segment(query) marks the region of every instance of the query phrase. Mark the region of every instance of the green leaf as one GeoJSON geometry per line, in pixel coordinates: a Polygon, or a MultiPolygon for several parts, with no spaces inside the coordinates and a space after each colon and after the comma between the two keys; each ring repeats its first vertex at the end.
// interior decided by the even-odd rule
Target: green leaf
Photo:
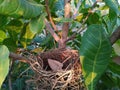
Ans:
{"type": "Polygon", "coordinates": [[[0,45],[0,53],[1,51],[0,58],[0,89],[2,85],[2,84],[6,77],[8,73],[9,67],[9,52],[6,46],[2,45],[0,45]]]}
{"type": "Polygon", "coordinates": [[[28,43],[29,45],[31,41],[35,35],[35,34],[31,32],[29,25],[28,25],[23,29],[23,33],[21,35],[20,41],[24,47],[25,48],[26,48],[28,43]]]}
{"type": "Polygon", "coordinates": [[[107,30],[107,32],[110,36],[111,35],[114,29],[113,30],[113,26],[108,16],[104,16],[103,19],[105,26],[107,30]]]}
{"type": "Polygon", "coordinates": [[[30,25],[30,30],[33,32],[31,33],[37,34],[35,33],[40,33],[44,28],[45,27],[44,20],[44,19],[46,15],[44,14],[43,14],[38,18],[32,19],[29,25],[30,25]]]}
{"type": "Polygon", "coordinates": [[[12,38],[6,38],[5,40],[4,38],[3,44],[7,46],[9,50],[15,52],[17,48],[17,44],[18,42],[13,40],[12,38]]]}
{"type": "Polygon", "coordinates": [[[114,73],[120,75],[120,65],[117,64],[113,62],[110,62],[109,67],[110,70],[114,73]]]}
{"type": "Polygon", "coordinates": [[[80,21],[78,22],[82,21],[83,15],[82,13],[77,16],[76,17],[76,21],[80,21]]]}
{"type": "Polygon", "coordinates": [[[99,22],[99,15],[96,13],[94,13],[90,15],[88,19],[88,23],[91,24],[98,24],[99,22]]]}
{"type": "Polygon", "coordinates": [[[85,83],[87,87],[87,90],[94,90],[97,82],[105,70],[109,62],[111,52],[111,48],[112,48],[110,43],[107,37],[106,38],[105,30],[101,27],[103,26],[97,25],[93,25],[89,26],[87,30],[84,34],[84,36],[82,38],[82,44],[80,50],[81,57],[80,55],[81,61],[83,72],[83,74],[85,79],[85,83]]]}
{"type": "Polygon", "coordinates": [[[63,22],[61,23],[66,22],[72,22],[74,20],[70,18],[54,18],[52,19],[58,22],[63,22]]]}
{"type": "Polygon", "coordinates": [[[104,0],[107,6],[114,11],[115,11],[118,16],[120,14],[120,10],[118,8],[117,4],[115,2],[117,1],[113,0],[104,0]]]}
{"type": "Polygon", "coordinates": [[[64,14],[64,0],[50,0],[49,3],[49,7],[51,11],[52,14],[59,16],[63,16],[64,14]]]}
{"type": "Polygon", "coordinates": [[[6,37],[6,35],[4,31],[0,30],[0,44],[6,37]]]}
{"type": "Polygon", "coordinates": [[[0,28],[4,27],[7,23],[8,21],[8,20],[7,16],[1,15],[0,16],[0,28]]]}
{"type": "MultiPolygon", "coordinates": [[[[111,24],[111,25],[113,29],[114,27],[117,23],[117,14],[115,12],[115,10],[114,12],[111,8],[109,11],[109,17],[111,24]]],[[[113,32],[114,30],[114,29],[111,31],[113,32]]]]}
{"type": "Polygon", "coordinates": [[[26,18],[30,18],[35,17],[41,14],[42,10],[43,10],[43,6],[39,4],[33,3],[26,0],[3,0],[5,1],[1,0],[0,0],[1,4],[0,2],[0,14],[9,15],[16,17],[18,17],[22,16],[26,18]]]}

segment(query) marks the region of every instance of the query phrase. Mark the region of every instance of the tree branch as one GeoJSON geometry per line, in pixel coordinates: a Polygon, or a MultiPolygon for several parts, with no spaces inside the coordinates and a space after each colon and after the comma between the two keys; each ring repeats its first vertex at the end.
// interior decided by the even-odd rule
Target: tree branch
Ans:
{"type": "Polygon", "coordinates": [[[55,24],[56,23],[54,23],[52,18],[51,15],[49,8],[48,4],[49,6],[48,0],[45,0],[46,7],[46,11],[48,15],[50,22],[55,31],[59,31],[58,30],[55,24]]]}
{"type": "Polygon", "coordinates": [[[110,38],[111,44],[113,45],[119,38],[120,40],[120,26],[117,27],[117,28],[113,33],[110,38]]]}
{"type": "Polygon", "coordinates": [[[45,21],[44,20],[46,27],[46,28],[51,34],[57,43],[60,39],[59,36],[56,34],[52,28],[46,18],[45,21]]]}
{"type": "MultiPolygon", "coordinates": [[[[65,22],[63,25],[62,30],[62,34],[61,39],[59,43],[59,48],[65,48],[66,46],[66,42],[65,42],[67,39],[69,28],[69,22],[65,22]]],[[[70,8],[71,10],[70,5],[70,1],[72,0],[64,0],[64,5],[65,3],[64,8],[64,17],[66,18],[70,18],[70,8]]]]}
{"type": "Polygon", "coordinates": [[[30,60],[29,59],[22,56],[18,54],[16,54],[12,52],[11,51],[9,57],[13,59],[14,61],[17,60],[21,61],[22,62],[30,64],[30,60]]]}

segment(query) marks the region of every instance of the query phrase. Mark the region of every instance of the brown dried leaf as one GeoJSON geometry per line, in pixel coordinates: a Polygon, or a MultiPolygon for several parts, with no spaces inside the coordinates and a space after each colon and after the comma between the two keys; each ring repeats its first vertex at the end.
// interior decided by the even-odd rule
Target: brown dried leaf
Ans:
{"type": "Polygon", "coordinates": [[[62,70],[63,64],[64,63],[61,63],[58,61],[52,59],[48,59],[48,63],[51,69],[54,71],[62,70]]]}

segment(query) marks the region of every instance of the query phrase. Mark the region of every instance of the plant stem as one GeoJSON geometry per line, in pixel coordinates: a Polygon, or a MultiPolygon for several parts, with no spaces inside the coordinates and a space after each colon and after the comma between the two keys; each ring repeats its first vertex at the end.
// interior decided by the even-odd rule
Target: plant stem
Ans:
{"type": "Polygon", "coordinates": [[[56,34],[52,28],[46,18],[45,21],[46,28],[51,34],[57,43],[60,39],[59,36],[56,34]]]}
{"type": "MultiPolygon", "coordinates": [[[[63,25],[62,30],[62,35],[61,39],[59,43],[59,48],[65,48],[66,46],[66,42],[65,42],[67,39],[69,28],[69,22],[65,22],[63,25]]],[[[70,0],[64,0],[64,17],[66,18],[70,18],[70,12],[71,8],[70,7],[70,0]]]]}

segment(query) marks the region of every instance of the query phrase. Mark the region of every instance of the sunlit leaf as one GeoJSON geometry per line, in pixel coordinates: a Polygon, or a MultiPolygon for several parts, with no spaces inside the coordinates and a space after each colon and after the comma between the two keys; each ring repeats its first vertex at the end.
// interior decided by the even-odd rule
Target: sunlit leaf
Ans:
{"type": "Polygon", "coordinates": [[[9,52],[6,46],[2,45],[0,45],[0,53],[1,51],[0,58],[0,89],[1,87],[1,86],[6,77],[8,73],[9,67],[9,52]]]}
{"type": "Polygon", "coordinates": [[[102,27],[103,26],[97,25],[92,25],[90,26],[89,26],[86,32],[85,32],[83,37],[82,38],[82,42],[81,42],[82,44],[80,49],[81,61],[82,65],[83,73],[85,79],[85,83],[87,87],[88,90],[94,90],[97,83],[101,75],[102,75],[106,68],[108,64],[110,59],[111,49],[112,48],[110,44],[110,42],[106,36],[105,31],[102,27]]]}
{"type": "Polygon", "coordinates": [[[0,44],[6,37],[6,33],[4,31],[0,30],[0,44]]]}
{"type": "Polygon", "coordinates": [[[83,16],[83,14],[79,14],[76,18],[76,20],[80,22],[82,20],[83,16]]]}
{"type": "Polygon", "coordinates": [[[37,48],[36,48],[30,51],[32,52],[39,53],[43,51],[43,48],[39,47],[37,48]]]}
{"type": "Polygon", "coordinates": [[[25,48],[26,48],[28,43],[29,45],[31,41],[35,35],[35,34],[31,32],[29,25],[27,25],[23,30],[23,34],[21,36],[20,41],[24,47],[25,48]]]}

